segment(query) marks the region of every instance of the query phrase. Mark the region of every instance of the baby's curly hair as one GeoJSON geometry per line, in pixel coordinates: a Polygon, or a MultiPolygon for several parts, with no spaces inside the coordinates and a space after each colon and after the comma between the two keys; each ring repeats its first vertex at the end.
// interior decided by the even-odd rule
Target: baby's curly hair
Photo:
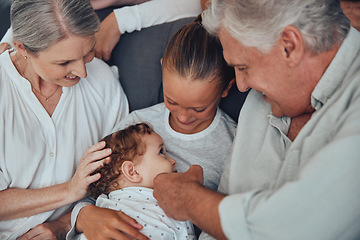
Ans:
{"type": "Polygon", "coordinates": [[[94,182],[89,185],[89,192],[92,197],[96,198],[102,194],[108,194],[112,191],[119,188],[117,181],[114,181],[120,176],[121,172],[121,166],[124,161],[134,161],[138,156],[142,156],[146,151],[146,147],[141,138],[146,134],[150,134],[154,131],[148,124],[144,123],[140,123],[133,125],[131,125],[124,129],[116,132],[105,137],[101,140],[106,142],[106,148],[112,148],[112,154],[110,155],[111,161],[107,164],[100,168],[95,170],[93,174],[100,173],[101,177],[98,181],[94,182]]]}

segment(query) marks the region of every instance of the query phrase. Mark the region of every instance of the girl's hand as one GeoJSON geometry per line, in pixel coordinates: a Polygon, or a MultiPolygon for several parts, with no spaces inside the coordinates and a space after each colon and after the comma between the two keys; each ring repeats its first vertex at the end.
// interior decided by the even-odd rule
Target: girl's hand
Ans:
{"type": "Polygon", "coordinates": [[[85,153],[81,159],[76,171],[73,177],[68,183],[69,196],[74,196],[73,202],[74,202],[83,198],[86,197],[88,190],[88,186],[92,183],[100,179],[100,175],[99,173],[92,175],[94,171],[105,164],[109,163],[110,159],[109,155],[111,154],[111,149],[104,149],[105,145],[104,141],[95,144],[87,149],[85,153]]]}
{"type": "Polygon", "coordinates": [[[105,208],[98,207],[93,205],[89,205],[82,208],[79,213],[76,224],[76,228],[77,232],[83,232],[88,240],[117,239],[133,239],[145,240],[149,239],[138,231],[143,228],[143,227],[134,220],[122,212],[109,209],[105,208]]]}
{"type": "Polygon", "coordinates": [[[5,42],[4,43],[0,43],[0,54],[9,49],[11,49],[11,48],[10,44],[9,44],[5,42]]]}

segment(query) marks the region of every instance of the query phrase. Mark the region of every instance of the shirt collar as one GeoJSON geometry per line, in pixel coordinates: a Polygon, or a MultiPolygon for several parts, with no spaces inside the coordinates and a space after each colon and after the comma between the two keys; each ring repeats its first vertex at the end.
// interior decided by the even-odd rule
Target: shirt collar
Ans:
{"type": "Polygon", "coordinates": [[[358,31],[351,27],[350,31],[340,47],[334,58],[320,80],[312,93],[311,102],[312,106],[317,110],[321,108],[333,94],[341,85],[349,68],[354,60],[358,56],[360,49],[360,34],[358,31]]]}

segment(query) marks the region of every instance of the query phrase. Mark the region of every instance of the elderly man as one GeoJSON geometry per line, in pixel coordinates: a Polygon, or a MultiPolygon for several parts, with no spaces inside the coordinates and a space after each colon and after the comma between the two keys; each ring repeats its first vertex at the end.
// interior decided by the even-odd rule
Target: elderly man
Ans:
{"type": "Polygon", "coordinates": [[[339,1],[321,0],[215,0],[203,14],[203,23],[207,30],[219,36],[226,61],[235,68],[237,85],[240,91],[251,90],[240,114],[237,133],[232,152],[217,193],[202,187],[202,172],[199,166],[192,166],[188,172],[179,174],[161,174],[155,180],[155,197],[168,215],[179,220],[189,220],[217,239],[360,239],[360,173],[360,33],[350,26],[350,22],[341,11],[339,1]]]}

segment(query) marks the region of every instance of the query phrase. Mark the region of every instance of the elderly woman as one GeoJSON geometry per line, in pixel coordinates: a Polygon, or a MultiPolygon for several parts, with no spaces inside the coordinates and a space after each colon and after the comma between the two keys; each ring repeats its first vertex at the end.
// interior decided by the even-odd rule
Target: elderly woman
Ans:
{"type": "Polygon", "coordinates": [[[11,21],[13,33],[13,44],[16,50],[9,50],[0,55],[0,112],[1,116],[0,133],[0,239],[15,239],[25,234],[24,238],[63,238],[70,226],[70,216],[69,211],[73,203],[86,196],[88,185],[101,177],[90,174],[97,168],[106,163],[107,159],[96,161],[110,154],[108,149],[101,150],[104,146],[103,142],[95,144],[101,138],[114,131],[119,120],[128,114],[128,101],[113,71],[103,62],[94,58],[95,33],[99,30],[99,21],[88,0],[13,0],[11,12],[11,21]]]}

